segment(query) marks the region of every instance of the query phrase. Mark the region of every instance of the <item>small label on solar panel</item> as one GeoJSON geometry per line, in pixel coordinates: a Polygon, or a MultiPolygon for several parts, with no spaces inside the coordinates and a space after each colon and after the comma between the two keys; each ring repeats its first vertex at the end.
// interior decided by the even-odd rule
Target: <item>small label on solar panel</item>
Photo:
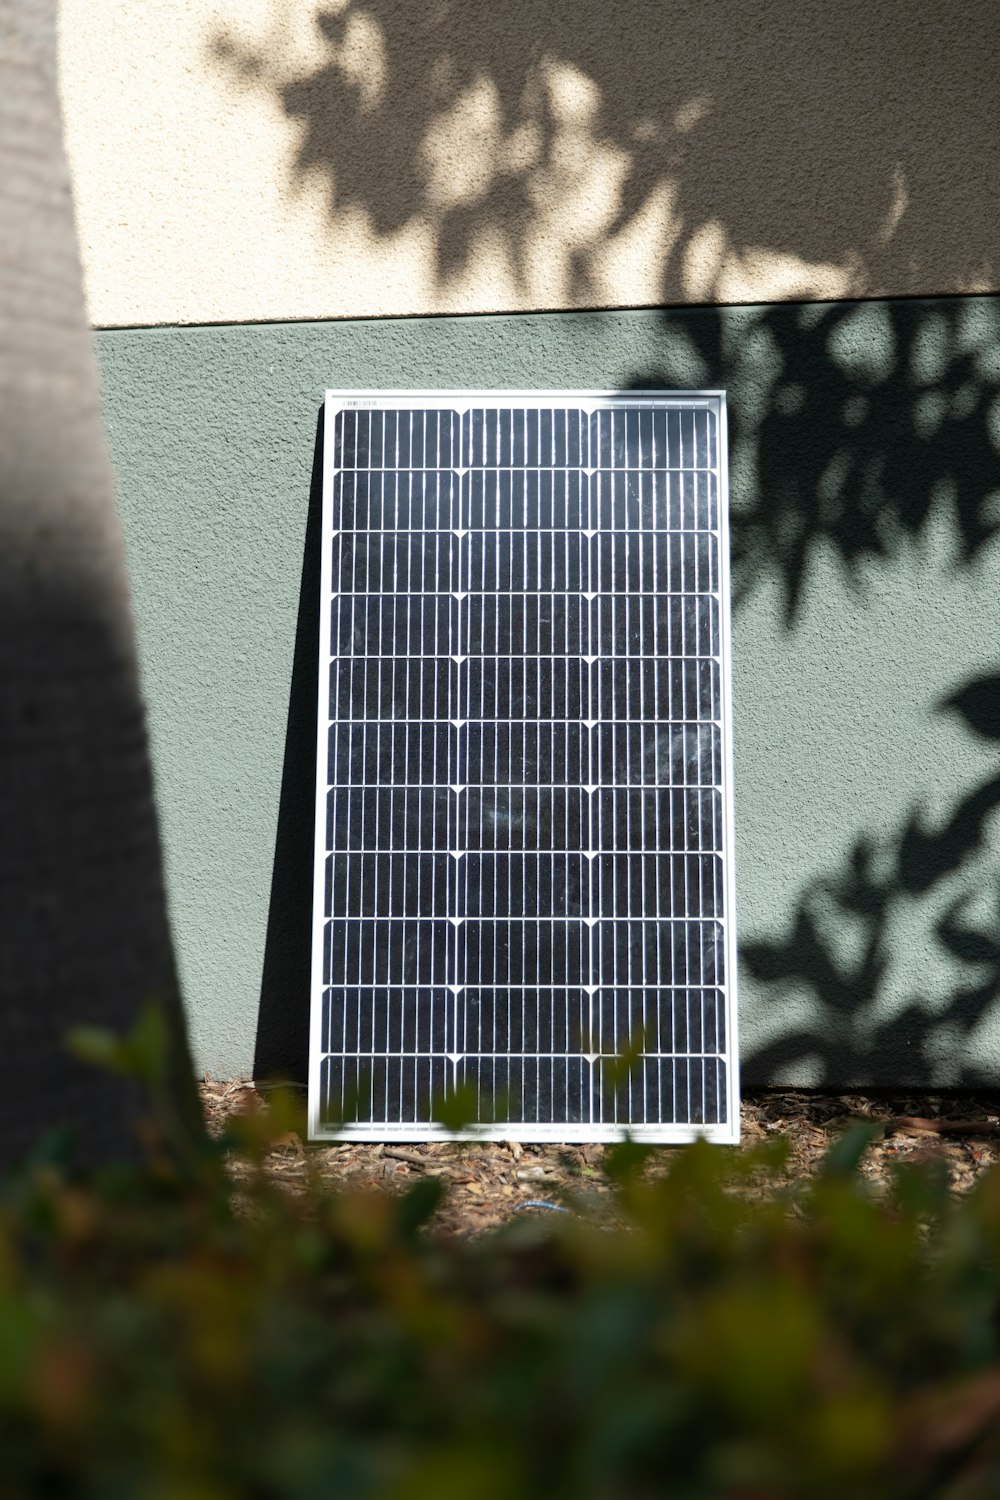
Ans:
{"type": "Polygon", "coordinates": [[[309,1122],[313,1139],[423,1139],[445,1135],[457,1108],[478,1134],[533,1141],[738,1139],[725,396],[721,393],[436,392],[328,392],[326,409],[309,1122]]]}

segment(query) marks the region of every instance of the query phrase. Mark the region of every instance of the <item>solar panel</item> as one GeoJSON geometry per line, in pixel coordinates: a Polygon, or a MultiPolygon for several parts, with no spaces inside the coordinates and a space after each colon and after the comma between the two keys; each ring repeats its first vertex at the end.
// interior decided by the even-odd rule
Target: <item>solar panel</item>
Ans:
{"type": "Polygon", "coordinates": [[[443,1102],[461,1100],[479,1132],[537,1141],[738,1139],[732,844],[729,612],[725,399],[721,393],[328,392],[326,409],[309,1122],[313,1139],[429,1139],[446,1134],[443,1102]]]}

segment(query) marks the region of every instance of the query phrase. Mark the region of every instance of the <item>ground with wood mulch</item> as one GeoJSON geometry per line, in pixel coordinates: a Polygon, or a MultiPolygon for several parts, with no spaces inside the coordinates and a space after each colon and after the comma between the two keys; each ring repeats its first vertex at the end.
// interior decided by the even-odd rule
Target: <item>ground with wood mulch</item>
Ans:
{"type": "MultiPolygon", "coordinates": [[[[436,1222],[445,1233],[468,1236],[500,1225],[516,1215],[552,1213],[564,1204],[599,1218],[608,1215],[610,1190],[602,1168],[605,1147],[536,1145],[502,1142],[310,1145],[290,1131],[280,1138],[266,1157],[267,1172],[292,1192],[304,1186],[310,1169],[332,1183],[361,1189],[401,1190],[428,1173],[442,1178],[449,1188],[436,1222]]],[[[882,1127],[862,1161],[862,1173],[877,1186],[886,1182],[893,1162],[939,1160],[946,1165],[953,1191],[965,1192],[982,1172],[1000,1159],[1000,1095],[856,1094],[833,1095],[785,1090],[749,1093],[742,1104],[742,1149],[781,1135],[791,1144],[786,1173],[790,1181],[811,1176],[825,1151],[848,1127],[864,1119],[882,1127]]],[[[267,1108],[268,1086],[204,1079],[201,1095],[209,1130],[217,1135],[231,1115],[267,1108]]],[[[670,1148],[654,1151],[648,1169],[653,1172],[669,1160],[670,1148]]]]}

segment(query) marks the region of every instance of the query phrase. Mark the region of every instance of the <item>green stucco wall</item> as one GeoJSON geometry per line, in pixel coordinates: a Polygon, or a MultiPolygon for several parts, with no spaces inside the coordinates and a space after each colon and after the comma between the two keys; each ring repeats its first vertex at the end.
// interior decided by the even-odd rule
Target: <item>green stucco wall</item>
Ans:
{"type": "Polygon", "coordinates": [[[737,875],[744,1080],[811,1084],[966,1083],[995,1076],[1000,1063],[1000,937],[996,810],[1000,805],[1000,322],[998,299],[957,299],[121,331],[98,334],[109,433],[129,553],[182,978],[199,1065],[221,1076],[304,1064],[310,885],[317,499],[312,473],[318,407],[326,386],[725,387],[732,429],[737,875]]]}

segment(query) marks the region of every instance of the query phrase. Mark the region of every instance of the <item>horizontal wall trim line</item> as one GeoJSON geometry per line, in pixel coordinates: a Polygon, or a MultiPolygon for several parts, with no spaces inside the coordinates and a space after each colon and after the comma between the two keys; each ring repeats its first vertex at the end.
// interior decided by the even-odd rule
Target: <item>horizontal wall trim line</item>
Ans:
{"type": "Polygon", "coordinates": [[[130,333],[202,329],[216,331],[232,329],[340,326],[368,326],[392,323],[422,323],[518,320],[525,321],[535,318],[572,319],[613,317],[624,314],[657,313],[698,314],[710,310],[737,310],[757,308],[781,308],[934,302],[962,303],[1000,300],[1000,290],[956,293],[925,292],[887,295],[874,294],[840,298],[800,298],[772,301],[725,303],[642,303],[573,308],[544,308],[477,311],[437,311],[358,316],[292,317],[280,319],[248,319],[237,322],[159,322],[139,324],[91,324],[92,333],[130,333]]]}

